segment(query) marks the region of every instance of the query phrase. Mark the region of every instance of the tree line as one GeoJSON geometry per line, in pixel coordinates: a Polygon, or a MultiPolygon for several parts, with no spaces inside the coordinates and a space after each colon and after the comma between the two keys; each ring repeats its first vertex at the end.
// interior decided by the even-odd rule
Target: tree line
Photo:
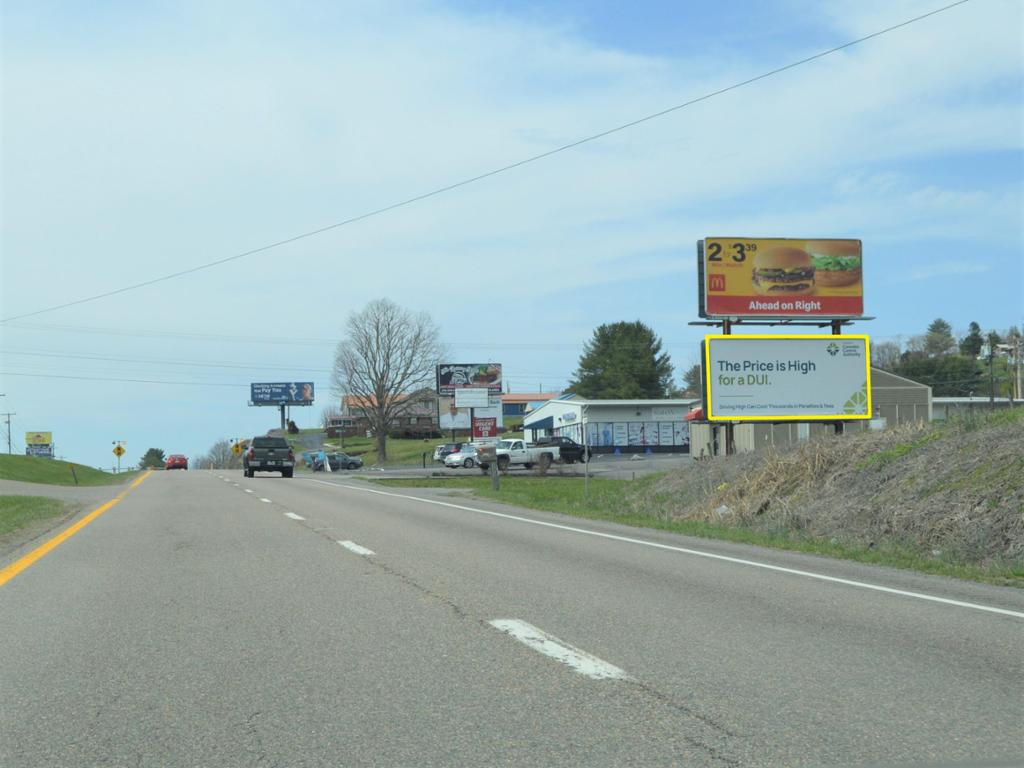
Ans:
{"type": "MultiPolygon", "coordinates": [[[[396,420],[424,399],[434,397],[435,366],[451,355],[441,340],[439,328],[428,313],[410,311],[387,299],[378,299],[348,316],[344,334],[335,351],[332,384],[336,397],[349,397],[352,408],[365,419],[376,438],[378,455],[383,462],[387,455],[387,433],[396,420]]],[[[993,394],[1002,397],[1012,393],[1013,378],[1004,344],[1019,351],[1021,335],[1018,328],[983,333],[979,324],[973,321],[964,335],[957,339],[949,323],[940,318],[931,323],[924,334],[910,337],[905,343],[890,340],[872,346],[872,359],[874,366],[931,386],[935,395],[993,394]],[[987,349],[994,351],[991,363],[981,355],[987,349]]],[[[673,362],[653,329],[639,320],[600,324],[584,346],[566,391],[591,399],[652,399],[700,397],[702,389],[700,364],[689,364],[677,384],[673,362]]],[[[197,461],[206,466],[233,468],[239,464],[228,440],[220,440],[197,461]]]]}
{"type": "Polygon", "coordinates": [[[1016,368],[1021,351],[1021,332],[1015,325],[1004,331],[990,330],[985,333],[977,322],[971,322],[966,332],[958,338],[947,321],[938,317],[928,327],[925,333],[912,336],[906,340],[880,342],[872,345],[872,362],[875,367],[930,386],[935,396],[972,396],[1019,397],[1014,385],[1016,368]]]}

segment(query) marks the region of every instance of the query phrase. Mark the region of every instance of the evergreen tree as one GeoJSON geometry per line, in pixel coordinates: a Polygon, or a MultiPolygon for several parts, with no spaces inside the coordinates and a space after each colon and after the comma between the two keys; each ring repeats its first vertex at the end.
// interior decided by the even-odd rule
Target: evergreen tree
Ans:
{"type": "Polygon", "coordinates": [[[165,457],[162,449],[154,448],[149,448],[139,462],[139,467],[143,469],[147,468],[160,467],[164,466],[165,462],[165,457]]]}
{"type": "Polygon", "coordinates": [[[969,326],[968,333],[960,342],[960,351],[962,355],[969,357],[977,357],[980,353],[985,341],[978,323],[972,321],[969,326]]]}
{"type": "Polygon", "coordinates": [[[924,351],[931,357],[947,355],[955,350],[957,345],[952,333],[951,325],[939,317],[929,325],[924,342],[924,351]]]}
{"type": "Polygon", "coordinates": [[[600,325],[594,332],[593,338],[586,344],[575,374],[568,390],[584,397],[602,399],[663,398],[668,395],[672,382],[673,368],[668,354],[662,352],[662,343],[652,330],[640,321],[600,325]]]}

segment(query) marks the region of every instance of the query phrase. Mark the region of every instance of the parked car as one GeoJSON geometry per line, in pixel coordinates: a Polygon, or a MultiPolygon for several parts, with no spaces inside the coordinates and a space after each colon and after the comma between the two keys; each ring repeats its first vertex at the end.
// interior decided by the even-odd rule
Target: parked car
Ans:
{"type": "Polygon", "coordinates": [[[459,467],[472,468],[479,463],[476,446],[469,444],[463,444],[459,450],[448,454],[444,459],[444,465],[448,468],[454,468],[459,467]]]}
{"type": "Polygon", "coordinates": [[[282,477],[289,478],[293,476],[296,456],[284,437],[258,436],[250,440],[248,449],[243,455],[243,472],[246,477],[254,477],[255,471],[262,471],[281,472],[282,477]]]}
{"type": "MultiPolygon", "coordinates": [[[[338,471],[342,469],[349,470],[360,469],[363,465],[363,460],[358,457],[350,456],[344,453],[336,452],[326,455],[331,471],[338,471]]],[[[322,470],[323,466],[318,457],[314,466],[314,471],[322,470]]]]}
{"type": "Polygon", "coordinates": [[[188,470],[188,459],[183,455],[174,454],[167,457],[165,465],[166,470],[177,469],[188,470]]]}
{"type": "MultiPolygon", "coordinates": [[[[583,446],[570,438],[565,436],[548,436],[539,438],[535,441],[535,445],[555,445],[559,447],[559,453],[561,461],[566,464],[570,464],[583,460],[585,450],[583,446]]],[[[588,447],[586,451],[588,462],[593,452],[588,447]]]]}
{"type": "Polygon", "coordinates": [[[435,461],[443,463],[446,457],[450,454],[459,451],[466,443],[457,442],[438,445],[435,449],[433,459],[435,461]]]}

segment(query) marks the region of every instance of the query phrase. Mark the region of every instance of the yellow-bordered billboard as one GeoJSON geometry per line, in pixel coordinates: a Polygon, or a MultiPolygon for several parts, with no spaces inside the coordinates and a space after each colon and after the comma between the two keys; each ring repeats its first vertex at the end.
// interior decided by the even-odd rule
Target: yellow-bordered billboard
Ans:
{"type": "Polygon", "coordinates": [[[707,335],[704,342],[705,414],[708,421],[838,421],[872,418],[869,336],[865,335],[755,335],[707,335]]]}
{"type": "Polygon", "coordinates": [[[47,432],[38,431],[34,432],[25,432],[25,445],[50,445],[53,443],[52,436],[52,432],[46,431],[47,432]]]}
{"type": "Polygon", "coordinates": [[[708,237],[699,244],[699,309],[701,317],[825,317],[846,318],[864,315],[862,260],[862,242],[856,239],[708,237]]]}

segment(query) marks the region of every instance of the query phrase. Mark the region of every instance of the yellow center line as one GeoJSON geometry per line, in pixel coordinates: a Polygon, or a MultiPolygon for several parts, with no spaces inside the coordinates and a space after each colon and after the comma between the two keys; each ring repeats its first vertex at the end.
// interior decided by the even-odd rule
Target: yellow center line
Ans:
{"type": "Polygon", "coordinates": [[[131,483],[130,487],[96,509],[68,528],[11,564],[0,570],[0,586],[2,586],[83,528],[125,498],[129,492],[137,487],[153,472],[148,471],[131,483]]]}

